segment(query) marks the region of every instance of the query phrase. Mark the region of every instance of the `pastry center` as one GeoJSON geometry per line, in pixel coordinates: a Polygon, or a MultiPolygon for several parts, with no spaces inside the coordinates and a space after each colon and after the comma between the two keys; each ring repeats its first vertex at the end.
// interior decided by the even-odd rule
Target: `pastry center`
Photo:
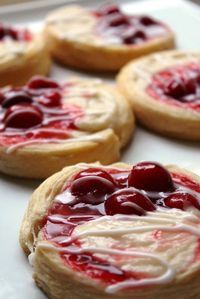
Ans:
{"type": "Polygon", "coordinates": [[[139,16],[132,16],[128,15],[121,11],[119,7],[114,5],[104,6],[99,10],[94,12],[94,14],[98,20],[96,27],[96,31],[101,35],[107,38],[111,38],[118,40],[122,43],[128,45],[135,45],[140,44],[154,38],[156,38],[164,34],[166,34],[167,30],[168,30],[166,26],[150,17],[145,15],[139,16]]]}
{"type": "Polygon", "coordinates": [[[194,109],[196,108],[200,108],[200,63],[190,63],[190,64],[173,67],[167,69],[159,72],[153,75],[151,82],[147,88],[148,95],[149,94],[155,98],[164,101],[169,101],[177,105],[188,106],[194,109]]]}
{"type": "MultiPolygon", "coordinates": [[[[171,209],[177,213],[182,213],[184,218],[187,209],[200,210],[199,198],[200,186],[186,177],[175,173],[170,173],[159,164],[150,162],[144,162],[136,164],[132,169],[92,168],[84,168],[68,182],[61,193],[57,196],[44,221],[43,234],[44,238],[52,242],[59,251],[63,262],[74,270],[106,286],[117,286],[121,288],[128,288],[127,281],[135,282],[129,286],[153,283],[152,279],[158,279],[158,273],[164,267],[165,263],[154,256],[156,263],[160,262],[153,275],[138,265],[126,266],[120,266],[120,263],[128,265],[131,260],[135,260],[133,252],[136,258],[141,254],[138,253],[139,247],[135,244],[140,244],[142,249],[142,244],[147,243],[147,239],[151,240],[153,249],[158,236],[162,231],[171,209]],[[155,225],[155,228],[148,230],[148,235],[144,235],[144,241],[140,240],[140,235],[146,234],[145,228],[149,229],[149,225],[155,225]],[[140,232],[137,238],[137,230],[139,226],[140,232]],[[107,254],[109,258],[106,258],[100,254],[107,254]],[[130,234],[127,240],[124,235],[130,234]],[[127,248],[122,249],[123,245],[127,248]],[[123,254],[125,250],[129,251],[123,254]]],[[[170,236],[176,229],[176,223],[173,217],[167,225],[171,226],[167,229],[168,236],[166,241],[170,244],[170,236]],[[171,227],[172,221],[175,228],[171,227]]],[[[161,275],[163,283],[171,277],[173,271],[168,269],[165,274],[161,275]]],[[[147,256],[142,256],[148,259],[153,257],[146,252],[147,256]]],[[[191,239],[197,238],[191,234],[191,239]]]]}

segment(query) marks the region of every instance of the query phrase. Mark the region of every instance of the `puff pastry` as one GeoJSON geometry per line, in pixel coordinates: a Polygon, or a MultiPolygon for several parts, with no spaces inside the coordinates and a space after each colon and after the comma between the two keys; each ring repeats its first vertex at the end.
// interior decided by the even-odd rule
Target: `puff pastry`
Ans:
{"type": "Polygon", "coordinates": [[[104,6],[98,10],[92,10],[79,6],[68,6],[60,8],[54,11],[47,16],[46,24],[44,30],[47,42],[54,58],[65,65],[85,70],[96,71],[115,71],[121,68],[124,64],[133,59],[146,54],[156,51],[160,51],[166,49],[170,49],[174,47],[174,35],[170,29],[164,24],[147,16],[140,16],[136,15],[132,16],[128,15],[121,11],[119,7],[111,5],[112,6],[104,6]]]}
{"type": "Polygon", "coordinates": [[[153,162],[143,162],[132,166],[120,163],[111,165],[106,167],[99,164],[79,164],[65,168],[60,172],[47,179],[33,194],[23,220],[20,235],[20,243],[33,266],[33,276],[37,285],[52,299],[74,299],[99,298],[113,299],[117,298],[138,299],[181,299],[197,299],[200,295],[199,277],[200,277],[200,178],[188,171],[172,166],[165,167],[153,162]]]}
{"type": "Polygon", "coordinates": [[[49,71],[51,62],[49,53],[45,44],[45,40],[41,35],[32,33],[26,29],[4,26],[0,23],[0,86],[10,85],[18,86],[26,83],[32,76],[37,74],[46,75],[49,71]]]}
{"type": "Polygon", "coordinates": [[[131,62],[121,70],[117,79],[119,88],[132,105],[134,111],[139,122],[148,128],[165,135],[178,138],[192,140],[200,140],[200,53],[196,52],[180,51],[167,51],[165,52],[152,54],[140,59],[131,62]]]}
{"type": "Polygon", "coordinates": [[[1,90],[0,108],[0,171],[4,173],[22,177],[39,178],[45,178],[66,166],[83,161],[90,162],[100,161],[105,165],[118,160],[121,147],[125,146],[132,135],[134,127],[134,117],[127,101],[115,88],[104,83],[98,79],[71,79],[64,83],[60,84],[52,80],[42,77],[35,77],[26,85],[19,88],[5,88],[1,90]]]}

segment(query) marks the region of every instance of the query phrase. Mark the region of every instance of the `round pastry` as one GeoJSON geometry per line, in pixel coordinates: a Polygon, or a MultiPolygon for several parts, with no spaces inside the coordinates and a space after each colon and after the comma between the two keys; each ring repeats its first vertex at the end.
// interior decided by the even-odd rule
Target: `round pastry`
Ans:
{"type": "Polygon", "coordinates": [[[60,8],[50,14],[47,18],[44,32],[50,49],[54,58],[63,64],[80,69],[94,71],[115,71],[119,69],[130,60],[149,53],[166,49],[170,49],[174,47],[174,35],[170,29],[164,24],[157,20],[145,15],[128,15],[121,11],[118,6],[113,5],[109,6],[104,6],[98,10],[92,10],[79,6],[68,6],[60,8]]]}
{"type": "Polygon", "coordinates": [[[3,86],[11,84],[16,86],[24,84],[34,75],[38,74],[45,75],[48,73],[50,66],[50,56],[46,46],[44,38],[42,36],[34,34],[29,31],[25,29],[6,26],[0,23],[0,86],[3,86]]]}
{"type": "Polygon", "coordinates": [[[104,164],[108,164],[117,161],[119,157],[119,151],[128,141],[132,135],[134,124],[132,112],[126,99],[113,87],[108,85],[97,79],[90,80],[78,79],[72,79],[62,84],[46,78],[36,76],[24,86],[15,88],[9,87],[0,90],[0,171],[4,173],[22,177],[39,178],[45,178],[57,171],[68,165],[84,161],[91,162],[99,161],[104,164]]]}
{"type": "Polygon", "coordinates": [[[33,266],[33,276],[37,285],[52,299],[65,299],[69,298],[80,299],[92,298],[121,299],[147,299],[195,299],[200,297],[199,279],[200,275],[200,178],[185,170],[172,166],[165,168],[159,164],[152,162],[141,162],[132,167],[121,163],[104,167],[99,164],[79,164],[66,168],[49,178],[34,192],[23,220],[20,236],[21,245],[33,266]]]}
{"type": "Polygon", "coordinates": [[[178,138],[192,140],[200,140],[200,53],[180,51],[166,51],[149,55],[136,61],[131,62],[121,70],[117,79],[119,88],[132,105],[134,111],[139,122],[148,128],[165,135],[178,138]]]}

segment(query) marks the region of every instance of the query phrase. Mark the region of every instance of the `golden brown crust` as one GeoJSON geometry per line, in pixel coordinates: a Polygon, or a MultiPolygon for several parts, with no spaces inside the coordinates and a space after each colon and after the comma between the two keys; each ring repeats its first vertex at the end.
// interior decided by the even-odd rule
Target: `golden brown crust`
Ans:
{"type": "MultiPolygon", "coordinates": [[[[24,84],[34,75],[47,75],[49,71],[51,64],[50,55],[44,40],[43,36],[35,36],[30,43],[30,45],[24,46],[22,53],[18,56],[15,55],[13,56],[9,54],[9,50],[7,54],[11,56],[7,57],[9,58],[0,60],[0,86],[4,86],[8,85],[19,86],[24,84]]],[[[10,44],[11,49],[14,45],[10,44]]]]}
{"type": "MultiPolygon", "coordinates": [[[[139,57],[156,51],[160,51],[174,48],[175,42],[174,34],[170,31],[167,32],[165,36],[149,41],[140,46],[134,47],[123,45],[110,45],[105,42],[103,43],[97,43],[93,42],[95,37],[84,42],[78,38],[64,38],[60,36],[59,31],[54,30],[52,23],[47,23],[45,27],[44,33],[50,49],[54,58],[58,61],[67,66],[88,71],[114,71],[118,70],[129,61],[139,57]]],[[[64,12],[68,13],[68,10],[74,7],[64,7],[56,11],[49,15],[53,18],[55,13],[56,17],[60,13],[63,17],[64,12]]],[[[84,9],[75,7],[81,14],[85,14],[87,16],[88,12],[84,9]]],[[[91,21],[91,26],[95,26],[94,25],[91,19],[85,21],[91,21]]]]}
{"type": "Polygon", "coordinates": [[[70,143],[55,145],[41,145],[21,148],[14,152],[8,153],[2,148],[0,148],[0,168],[1,172],[7,174],[19,177],[36,178],[45,178],[60,170],[65,166],[75,164],[82,161],[88,162],[99,161],[103,164],[108,164],[116,161],[120,158],[119,145],[119,139],[110,128],[106,130],[103,130],[96,134],[91,134],[90,136],[91,140],[81,142],[79,141],[70,143]],[[92,140],[93,136],[95,140],[92,140]]]}
{"type": "Polygon", "coordinates": [[[154,99],[149,95],[145,91],[151,77],[154,73],[165,69],[166,68],[181,64],[199,61],[200,57],[200,54],[196,52],[176,51],[167,51],[165,52],[152,54],[138,60],[131,62],[121,70],[117,78],[118,86],[122,93],[124,94],[131,104],[135,113],[137,120],[146,127],[164,135],[182,139],[195,140],[200,140],[200,112],[191,109],[169,105],[154,99]]]}
{"type": "MultiPolygon", "coordinates": [[[[109,299],[119,298],[136,299],[142,299],[146,298],[151,299],[177,299],[181,298],[186,299],[194,299],[198,298],[200,292],[199,287],[199,278],[200,272],[198,262],[195,270],[189,275],[166,285],[155,285],[152,287],[135,289],[134,292],[121,292],[114,294],[106,294],[103,288],[102,288],[94,282],[74,272],[61,261],[58,253],[54,250],[48,250],[43,247],[37,247],[37,242],[47,242],[42,240],[42,234],[39,232],[42,226],[41,222],[44,218],[56,195],[60,193],[63,186],[69,178],[77,172],[81,170],[83,165],[79,164],[78,165],[67,167],[60,172],[47,179],[33,194],[31,199],[22,224],[20,235],[20,242],[23,249],[28,255],[32,251],[35,246],[34,263],[34,279],[39,287],[47,294],[49,298],[56,299],[77,299],[81,298],[85,299],[92,298],[98,299],[102,298],[109,299]]],[[[180,173],[186,175],[196,182],[200,183],[199,177],[190,172],[171,165],[167,167],[170,171],[180,173]]],[[[119,168],[126,168],[131,166],[121,163],[110,165],[119,168]]],[[[87,167],[91,167],[90,163],[87,167]]],[[[96,166],[96,164],[91,165],[96,166]]]]}

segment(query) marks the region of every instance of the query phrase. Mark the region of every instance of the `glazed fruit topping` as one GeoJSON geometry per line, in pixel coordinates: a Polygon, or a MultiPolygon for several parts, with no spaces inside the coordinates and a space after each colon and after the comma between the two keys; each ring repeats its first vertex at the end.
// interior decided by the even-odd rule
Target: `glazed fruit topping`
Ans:
{"type": "Polygon", "coordinates": [[[120,13],[120,10],[118,6],[114,5],[107,5],[109,6],[104,6],[98,10],[100,11],[96,12],[98,13],[98,16],[106,16],[111,14],[120,13]]]}
{"type": "Polygon", "coordinates": [[[190,63],[190,64],[173,67],[167,69],[163,71],[157,73],[153,75],[151,84],[147,88],[147,92],[152,96],[157,99],[165,101],[172,101],[171,103],[182,105],[188,105],[192,108],[197,108],[200,104],[200,63],[190,63]]]}
{"type": "Polygon", "coordinates": [[[51,89],[58,88],[61,86],[58,83],[53,80],[40,76],[34,76],[28,83],[27,85],[29,89],[51,89]]]}
{"type": "Polygon", "coordinates": [[[17,29],[13,27],[9,26],[5,26],[2,24],[0,24],[0,41],[2,41],[8,38],[17,41],[30,41],[32,39],[32,35],[31,34],[28,30],[22,29],[17,29]]]}
{"type": "Polygon", "coordinates": [[[34,127],[42,123],[43,117],[42,112],[37,108],[31,105],[25,104],[27,105],[15,105],[11,107],[6,111],[4,119],[4,122],[6,126],[7,127],[19,129],[25,129],[29,128],[34,127]]]}
{"type": "Polygon", "coordinates": [[[70,87],[63,85],[62,86],[53,80],[40,76],[35,76],[29,81],[27,85],[20,87],[7,87],[2,89],[0,93],[0,132],[1,130],[0,141],[1,144],[10,144],[10,140],[15,143],[22,142],[30,139],[45,139],[49,138],[55,140],[69,137],[68,130],[76,130],[75,120],[83,115],[82,108],[77,105],[66,103],[63,100],[62,94],[70,87]]]}
{"type": "Polygon", "coordinates": [[[167,207],[172,208],[174,208],[184,210],[192,206],[200,210],[200,204],[197,198],[191,194],[183,191],[178,191],[173,193],[166,198],[165,197],[164,203],[167,207]]]}
{"type": "Polygon", "coordinates": [[[170,173],[163,167],[160,164],[156,163],[145,162],[141,162],[141,163],[136,164],[132,169],[130,174],[128,178],[128,185],[133,187],[147,191],[165,192],[169,192],[174,190],[173,182],[170,173]]]}
{"type": "MultiPolygon", "coordinates": [[[[82,225],[90,221],[92,229],[92,220],[99,220],[100,217],[107,215],[112,222],[112,216],[117,215],[113,220],[115,222],[119,219],[139,221],[141,216],[147,217],[148,213],[152,213],[161,206],[163,210],[172,208],[185,210],[193,208],[200,210],[199,199],[200,189],[200,185],[189,178],[179,173],[170,173],[164,167],[157,163],[151,162],[143,162],[135,165],[130,169],[124,169],[97,167],[99,166],[83,169],[72,177],[67,183],[52,205],[44,222],[44,226],[42,231],[45,239],[55,244],[61,248],[64,247],[64,251],[60,250],[60,255],[64,263],[73,269],[91,278],[108,285],[127,280],[135,280],[145,278],[142,273],[122,269],[110,260],[101,259],[91,251],[85,252],[81,252],[84,233],[80,238],[76,239],[71,238],[71,236],[78,225],[82,225]]],[[[102,230],[99,235],[100,249],[104,244],[104,223],[102,220],[102,230]]],[[[111,245],[110,249],[121,249],[118,240],[116,244],[111,237],[111,245]]],[[[91,240],[87,243],[89,247],[93,247],[93,235],[91,235],[91,240]]],[[[117,232],[125,228],[121,224],[116,228],[117,232]]],[[[129,241],[121,248],[130,248],[129,241]]],[[[94,223],[94,237],[98,236],[98,229],[96,232],[94,223]]],[[[118,259],[127,258],[127,256],[117,256],[118,259]]],[[[108,233],[107,237],[110,240],[108,233]]]]}
{"type": "Polygon", "coordinates": [[[144,215],[147,211],[151,211],[155,210],[155,206],[154,205],[149,198],[134,188],[124,188],[124,189],[116,191],[106,199],[105,204],[105,210],[107,215],[123,214],[127,214],[144,215]]]}
{"type": "Polygon", "coordinates": [[[22,103],[31,103],[32,101],[32,99],[30,95],[29,95],[24,91],[15,91],[17,92],[12,91],[10,92],[8,92],[2,101],[2,107],[4,108],[8,108],[14,105],[22,103]]]}
{"type": "Polygon", "coordinates": [[[104,199],[105,195],[110,194],[114,192],[115,188],[114,184],[110,181],[100,176],[96,176],[88,175],[90,176],[81,177],[75,180],[72,184],[70,190],[72,194],[73,195],[77,197],[81,197],[84,202],[94,204],[98,204],[105,200],[104,199]]]}
{"type": "Polygon", "coordinates": [[[83,170],[76,174],[70,184],[65,187],[72,195],[71,205],[73,205],[73,210],[76,211],[76,204],[80,208],[80,203],[89,205],[89,209],[93,210],[93,205],[98,205],[98,213],[110,215],[123,214],[144,215],[149,211],[154,211],[158,205],[167,208],[185,209],[189,206],[193,206],[200,210],[200,206],[195,194],[186,192],[179,181],[174,180],[172,176],[166,168],[159,164],[154,162],[142,162],[133,166],[131,170],[117,171],[103,169],[96,167],[83,170]]]}
{"type": "Polygon", "coordinates": [[[148,16],[141,15],[141,16],[136,15],[132,16],[128,15],[121,11],[119,7],[115,5],[108,5],[102,7],[97,11],[95,13],[96,17],[98,18],[97,31],[100,35],[107,37],[108,39],[114,37],[119,40],[117,42],[123,43],[129,45],[139,44],[146,41],[159,36],[160,35],[165,34],[167,30],[168,30],[166,26],[148,16]]]}

